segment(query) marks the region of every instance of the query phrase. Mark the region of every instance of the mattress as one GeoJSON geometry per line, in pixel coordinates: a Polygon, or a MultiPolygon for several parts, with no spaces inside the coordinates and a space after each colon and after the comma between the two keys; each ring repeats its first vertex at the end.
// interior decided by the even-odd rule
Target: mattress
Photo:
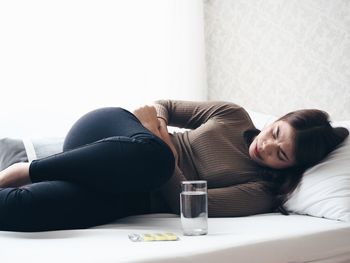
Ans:
{"type": "Polygon", "coordinates": [[[350,223],[301,215],[292,215],[286,216],[279,214],[272,213],[246,217],[232,218],[210,218],[208,223],[209,229],[208,235],[192,237],[182,236],[180,220],[176,215],[168,214],[154,214],[133,216],[118,220],[112,223],[88,229],[54,231],[30,233],[12,232],[0,232],[0,262],[36,262],[97,262],[101,263],[132,262],[238,262],[260,263],[303,262],[341,263],[350,262],[350,223]],[[134,233],[159,232],[170,231],[180,236],[180,241],[133,242],[128,239],[128,234],[134,233]]]}

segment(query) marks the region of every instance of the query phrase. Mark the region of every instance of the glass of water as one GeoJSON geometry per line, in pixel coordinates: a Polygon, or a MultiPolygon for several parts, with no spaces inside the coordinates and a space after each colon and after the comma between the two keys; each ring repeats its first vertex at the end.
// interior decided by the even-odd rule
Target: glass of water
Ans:
{"type": "Polygon", "coordinates": [[[208,218],[207,192],[207,182],[203,180],[199,181],[183,181],[181,185],[182,187],[182,191],[180,195],[181,222],[184,235],[192,236],[195,235],[203,235],[207,234],[208,228],[207,218],[208,218]]]}

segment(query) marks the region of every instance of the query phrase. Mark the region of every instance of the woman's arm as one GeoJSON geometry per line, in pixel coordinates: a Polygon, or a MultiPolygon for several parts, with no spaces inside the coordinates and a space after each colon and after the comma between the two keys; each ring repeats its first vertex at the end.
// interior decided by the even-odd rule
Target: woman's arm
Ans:
{"type": "Polygon", "coordinates": [[[158,118],[164,119],[169,126],[173,126],[181,128],[194,129],[200,126],[204,123],[211,119],[215,119],[219,121],[221,119],[226,121],[233,120],[241,120],[242,116],[241,111],[244,110],[240,106],[233,103],[221,101],[199,101],[165,100],[157,100],[154,105],[156,109],[158,118]],[[236,114],[238,110],[239,114],[236,114]]]}
{"type": "MultiPolygon", "coordinates": [[[[242,184],[227,187],[208,189],[208,213],[209,217],[233,217],[246,216],[263,213],[268,213],[277,208],[277,203],[275,198],[264,189],[263,185],[258,182],[250,182],[242,184]]],[[[185,181],[186,179],[179,167],[176,167],[174,175],[161,187],[161,191],[166,201],[174,214],[180,214],[180,205],[181,181],[185,181]]]]}
{"type": "Polygon", "coordinates": [[[219,188],[208,189],[208,212],[210,217],[230,217],[247,216],[256,214],[272,212],[277,206],[276,198],[271,194],[268,191],[262,182],[248,182],[242,184],[219,188]]]}
{"type": "Polygon", "coordinates": [[[177,164],[178,156],[176,149],[171,140],[170,137],[167,127],[167,124],[165,120],[161,118],[158,118],[159,124],[160,124],[159,129],[160,135],[164,142],[169,146],[172,151],[174,155],[175,160],[175,164],[176,162],[177,164]]]}

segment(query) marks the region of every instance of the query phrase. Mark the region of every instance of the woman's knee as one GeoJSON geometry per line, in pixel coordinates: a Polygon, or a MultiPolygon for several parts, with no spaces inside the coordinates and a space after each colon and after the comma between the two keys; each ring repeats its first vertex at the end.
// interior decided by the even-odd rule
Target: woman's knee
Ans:
{"type": "Polygon", "coordinates": [[[0,189],[0,230],[25,232],[67,229],[84,228],[106,223],[114,219],[122,216],[122,211],[117,210],[124,205],[117,202],[118,200],[104,194],[95,192],[79,185],[63,181],[49,181],[32,184],[21,188],[6,188],[0,189]]]}

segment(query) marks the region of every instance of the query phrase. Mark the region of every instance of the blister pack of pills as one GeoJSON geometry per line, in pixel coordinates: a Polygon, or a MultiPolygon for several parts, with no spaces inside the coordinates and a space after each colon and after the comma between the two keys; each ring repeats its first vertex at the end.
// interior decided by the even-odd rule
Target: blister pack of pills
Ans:
{"type": "Polygon", "coordinates": [[[160,241],[175,241],[179,240],[178,236],[176,234],[169,232],[165,233],[139,233],[141,234],[135,233],[129,234],[128,236],[131,241],[137,242],[141,242],[160,241]]]}

